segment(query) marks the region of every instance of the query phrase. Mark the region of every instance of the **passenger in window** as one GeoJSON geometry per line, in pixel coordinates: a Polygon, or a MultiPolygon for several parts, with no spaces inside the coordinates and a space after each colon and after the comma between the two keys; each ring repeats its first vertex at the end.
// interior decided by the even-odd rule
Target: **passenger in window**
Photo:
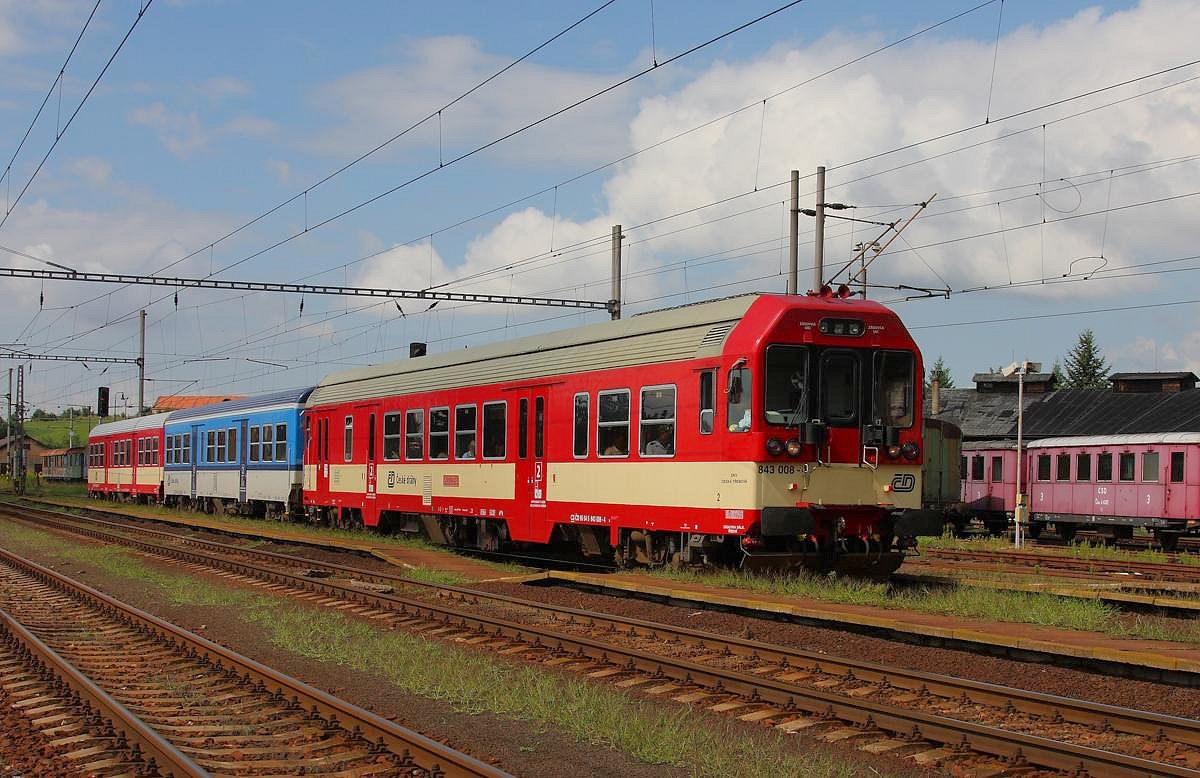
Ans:
{"type": "Polygon", "coordinates": [[[476,443],[473,437],[468,441],[465,451],[461,454],[461,458],[466,459],[474,459],[476,454],[476,443]]]}
{"type": "Polygon", "coordinates": [[[673,455],[673,429],[671,425],[660,425],[656,437],[647,443],[645,454],[653,456],[673,455]]]}
{"type": "Polygon", "coordinates": [[[628,456],[628,443],[625,429],[616,429],[611,433],[612,437],[607,447],[603,452],[605,456],[628,456]]]}

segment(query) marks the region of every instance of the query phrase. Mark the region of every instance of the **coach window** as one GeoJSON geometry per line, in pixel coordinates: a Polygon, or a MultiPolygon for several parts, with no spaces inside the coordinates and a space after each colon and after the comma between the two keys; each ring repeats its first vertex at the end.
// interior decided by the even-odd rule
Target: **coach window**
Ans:
{"type": "Polygon", "coordinates": [[[1070,481],[1070,455],[1066,453],[1059,453],[1056,459],[1056,481],[1070,481]]]}
{"type": "Polygon", "coordinates": [[[1159,454],[1156,452],[1144,452],[1142,455],[1142,482],[1151,483],[1157,483],[1159,480],[1159,454]]]}
{"type": "Polygon", "coordinates": [[[275,462],[283,462],[287,461],[287,448],[288,428],[285,423],[275,425],[275,462]]]}
{"type": "Polygon", "coordinates": [[[1171,452],[1170,465],[1170,481],[1173,483],[1182,483],[1184,480],[1184,452],[1181,451],[1171,452]]]}
{"type": "Polygon", "coordinates": [[[597,438],[597,454],[602,457],[627,457],[629,453],[629,431],[630,391],[626,389],[603,391],[598,393],[597,438]]]}
{"type": "Polygon", "coordinates": [[[449,408],[443,407],[430,409],[429,426],[429,458],[433,460],[446,460],[449,455],[449,408]]]}
{"type": "Polygon", "coordinates": [[[1132,453],[1121,453],[1119,457],[1119,480],[1123,482],[1130,482],[1135,480],[1135,455],[1132,453]]]}
{"type": "Polygon", "coordinates": [[[960,456],[960,480],[967,480],[968,469],[967,458],[966,456],[960,456]]]}
{"type": "Polygon", "coordinates": [[[587,392],[574,394],[573,411],[573,454],[575,458],[585,458],[588,452],[589,414],[589,401],[590,397],[587,392]]]}
{"type": "Polygon", "coordinates": [[[424,452],[424,413],[423,409],[416,409],[406,411],[405,422],[405,459],[410,460],[419,460],[423,458],[424,452]]]}
{"type": "Polygon", "coordinates": [[[971,477],[973,481],[981,482],[984,480],[985,464],[984,457],[981,455],[976,455],[972,457],[972,470],[971,477]]]}
{"type": "Polygon", "coordinates": [[[455,458],[467,460],[476,459],[477,449],[477,410],[475,405],[460,405],[455,408],[455,458]]]}
{"type": "Polygon", "coordinates": [[[1042,481],[1051,481],[1051,458],[1049,454],[1040,454],[1037,459],[1037,480],[1042,481]]]}
{"type": "Polygon", "coordinates": [[[1113,465],[1111,453],[1100,453],[1097,458],[1097,481],[1111,482],[1113,479],[1113,465]]]}
{"type": "Polygon", "coordinates": [[[260,462],[260,428],[257,426],[251,426],[249,429],[249,462],[260,462]]]}
{"type": "Polygon", "coordinates": [[[159,455],[159,442],[157,438],[151,440],[151,455],[152,459],[151,464],[156,466],[160,464],[159,455]]]}
{"type": "Polygon", "coordinates": [[[137,461],[138,465],[144,464],[144,440],[137,440],[137,461]]]}
{"type": "Polygon", "coordinates": [[[216,432],[210,429],[206,434],[206,456],[205,461],[208,463],[214,463],[216,460],[216,432]]]}
{"type": "Polygon", "coordinates": [[[350,462],[353,458],[353,431],[354,421],[352,416],[348,415],[344,417],[344,462],[350,462]]]}
{"type": "Polygon", "coordinates": [[[651,457],[664,457],[675,456],[675,421],[676,391],[674,386],[641,388],[640,400],[639,451],[641,455],[651,457]]]}
{"type": "Polygon", "coordinates": [[[699,375],[699,430],[702,435],[712,434],[714,429],[715,409],[715,392],[716,370],[704,370],[699,375]]]}
{"type": "Polygon", "coordinates": [[[223,463],[227,461],[226,453],[227,449],[227,434],[226,430],[217,430],[217,456],[218,462],[223,463]]]}
{"type": "Polygon", "coordinates": [[[738,367],[730,370],[727,391],[727,413],[726,422],[728,431],[738,433],[749,432],[751,428],[752,371],[745,367],[738,367]]]}
{"type": "Polygon", "coordinates": [[[238,460],[238,451],[237,447],[238,433],[236,429],[230,428],[227,434],[226,461],[230,463],[236,463],[238,460]]]}
{"type": "Polygon", "coordinates": [[[528,456],[528,398],[523,398],[519,400],[518,440],[519,458],[524,459],[528,456]]]}
{"type": "Polygon", "coordinates": [[[1004,461],[1002,455],[993,455],[991,461],[991,480],[994,482],[1003,482],[1003,465],[1004,461]]]}
{"type": "Polygon", "coordinates": [[[401,414],[397,412],[384,414],[383,433],[383,457],[385,461],[396,461],[400,459],[401,447],[401,414]]]}
{"type": "Polygon", "coordinates": [[[1090,453],[1080,453],[1076,455],[1076,482],[1087,482],[1091,480],[1091,465],[1092,459],[1090,453]]]}
{"type": "Polygon", "coordinates": [[[274,427],[269,424],[262,426],[261,441],[261,451],[260,458],[262,462],[270,462],[273,460],[274,440],[274,427]]]}
{"type": "Polygon", "coordinates": [[[541,396],[535,398],[535,409],[534,454],[535,458],[540,459],[544,457],[545,405],[545,398],[541,396]]]}
{"type": "Polygon", "coordinates": [[[183,434],[183,464],[191,464],[191,433],[189,432],[183,434]]]}
{"type": "Polygon", "coordinates": [[[482,425],[483,459],[504,459],[506,455],[507,404],[503,402],[491,402],[483,404],[483,421],[482,425]]]}

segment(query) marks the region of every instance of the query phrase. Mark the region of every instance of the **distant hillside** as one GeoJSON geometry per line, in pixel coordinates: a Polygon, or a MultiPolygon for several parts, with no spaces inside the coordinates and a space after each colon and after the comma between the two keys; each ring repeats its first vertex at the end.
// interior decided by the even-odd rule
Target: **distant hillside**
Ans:
{"type": "MultiPolygon", "coordinates": [[[[68,419],[30,420],[26,421],[25,426],[27,434],[51,448],[64,448],[68,446],[69,431],[73,425],[75,433],[75,445],[85,445],[87,438],[87,434],[91,428],[101,421],[94,416],[87,418],[76,418],[71,423],[68,419]]],[[[102,421],[111,421],[115,418],[107,418],[102,421]]]]}

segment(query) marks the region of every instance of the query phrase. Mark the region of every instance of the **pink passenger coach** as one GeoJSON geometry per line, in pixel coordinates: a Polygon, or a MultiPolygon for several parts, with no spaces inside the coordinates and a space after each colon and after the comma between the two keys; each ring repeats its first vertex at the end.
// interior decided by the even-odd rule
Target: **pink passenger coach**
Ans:
{"type": "Polygon", "coordinates": [[[1004,534],[1014,510],[1017,466],[1016,444],[1009,441],[978,441],[963,443],[961,470],[962,500],[964,510],[980,519],[992,534],[1004,534]]]}
{"type": "Polygon", "coordinates": [[[1047,524],[1053,524],[1058,535],[1070,540],[1080,527],[1094,527],[1116,539],[1131,538],[1136,527],[1150,529],[1163,549],[1174,549],[1181,534],[1195,533],[1200,524],[1200,433],[1165,433],[1049,438],[1029,443],[1025,458],[1030,510],[1030,535],[1036,537],[1047,524]]]}

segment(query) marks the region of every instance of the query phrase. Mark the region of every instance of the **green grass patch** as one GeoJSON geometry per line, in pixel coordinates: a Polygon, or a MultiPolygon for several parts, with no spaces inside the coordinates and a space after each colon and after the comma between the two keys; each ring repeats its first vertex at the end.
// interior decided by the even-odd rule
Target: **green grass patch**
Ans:
{"type": "MultiPolygon", "coordinates": [[[[55,544],[49,552],[59,557],[93,564],[117,577],[140,582],[162,591],[175,605],[191,607],[230,606],[240,619],[259,626],[278,648],[324,663],[368,673],[408,693],[445,702],[465,714],[488,713],[532,723],[542,729],[553,728],[581,741],[612,747],[646,763],[676,765],[698,776],[724,778],[731,775],[768,778],[786,775],[837,778],[873,774],[826,753],[797,753],[788,737],[771,733],[748,735],[744,728],[722,719],[703,719],[688,707],[643,701],[586,680],[504,661],[481,653],[402,633],[384,631],[331,610],[317,609],[219,584],[208,584],[191,577],[151,569],[124,549],[110,547],[64,548],[55,544]]],[[[22,545],[29,542],[48,547],[32,535],[56,538],[0,520],[0,541],[22,545]]]]}
{"type": "Polygon", "coordinates": [[[666,580],[738,589],[772,595],[806,598],[829,602],[1001,622],[1024,623],[1061,629],[1098,632],[1117,637],[1176,641],[1200,644],[1200,622],[1182,622],[1152,617],[1125,618],[1117,607],[1096,600],[1066,597],[1046,593],[1018,591],[966,585],[897,588],[885,583],[833,576],[752,574],[736,571],[703,572],[667,569],[648,574],[666,580]]]}
{"type": "MultiPolygon", "coordinates": [[[[1024,552],[1042,554],[1052,557],[1064,557],[1087,561],[1129,561],[1200,566],[1200,554],[1181,553],[1176,557],[1152,549],[1134,550],[1113,547],[1084,540],[1067,546],[1040,547],[1030,546],[1019,550],[1024,552]]],[[[960,538],[948,533],[939,537],[924,537],[919,540],[921,548],[967,551],[1015,551],[1012,541],[1002,537],[960,538]]]]}

